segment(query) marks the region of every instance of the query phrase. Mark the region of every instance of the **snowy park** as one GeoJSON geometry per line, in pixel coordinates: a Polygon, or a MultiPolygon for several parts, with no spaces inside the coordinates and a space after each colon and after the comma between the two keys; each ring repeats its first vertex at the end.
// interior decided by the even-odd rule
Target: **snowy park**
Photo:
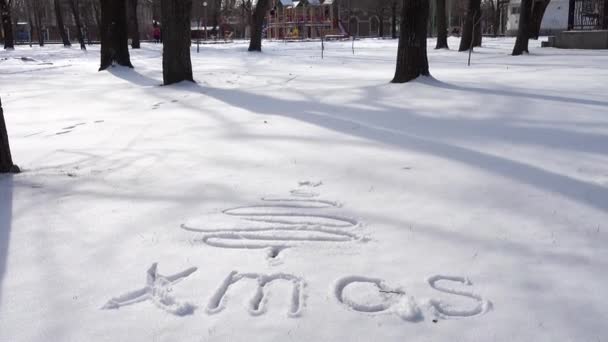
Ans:
{"type": "Polygon", "coordinates": [[[195,0],[0,0],[0,169],[0,342],[93,341],[254,341],[603,342],[608,336],[608,46],[608,0],[303,0],[211,1],[195,0]]]}
{"type": "MultiPolygon", "coordinates": [[[[370,39],[327,43],[322,59],[320,42],[264,42],[264,53],[247,53],[247,41],[191,48],[194,82],[162,86],[162,45],[147,43],[130,53],[134,69],[115,66],[99,73],[99,45],[82,52],[78,48],[17,46],[14,50],[0,51],[0,91],[13,158],[22,173],[0,177],[0,341],[602,341],[606,340],[608,263],[608,51],[541,49],[538,41],[530,41],[530,55],[510,56],[514,38],[486,38],[471,56],[452,50],[433,50],[434,38],[430,38],[428,54],[431,75],[403,84],[391,83],[398,41],[370,39]]],[[[458,46],[458,38],[449,38],[450,45],[458,46]]]]}

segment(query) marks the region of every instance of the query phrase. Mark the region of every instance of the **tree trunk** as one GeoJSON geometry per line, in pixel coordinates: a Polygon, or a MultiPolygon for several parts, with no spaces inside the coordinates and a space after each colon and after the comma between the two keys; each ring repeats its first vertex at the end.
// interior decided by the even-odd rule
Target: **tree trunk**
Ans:
{"type": "Polygon", "coordinates": [[[397,2],[398,1],[394,0],[392,4],[392,17],[391,30],[392,38],[395,39],[397,38],[397,22],[396,24],[397,18],[397,2]]]}
{"type": "Polygon", "coordinates": [[[400,36],[399,40],[397,62],[395,76],[392,83],[404,83],[412,80],[421,75],[428,76],[430,75],[429,71],[426,46],[427,36],[427,24],[429,17],[429,0],[403,0],[403,5],[400,26],[400,36]]]}
{"type": "Polygon", "coordinates": [[[85,40],[83,32],[83,29],[80,16],[80,9],[78,0],[70,0],[70,5],[74,19],[77,29],[77,36],[80,46],[81,50],[86,50],[85,40]]]}
{"type": "Polygon", "coordinates": [[[183,81],[189,81],[193,82],[192,69],[190,54],[191,38],[191,26],[190,16],[192,8],[192,0],[161,0],[161,21],[163,25],[163,79],[164,85],[167,85],[183,81]]]}
{"type": "Polygon", "coordinates": [[[128,39],[126,13],[126,6],[125,1],[109,0],[101,0],[101,61],[99,71],[104,70],[111,66],[115,63],[122,66],[133,68],[130,59],[128,47],[128,39]]]}
{"type": "Polygon", "coordinates": [[[513,56],[520,55],[524,53],[528,53],[528,43],[530,35],[530,23],[532,0],[522,0],[521,4],[519,22],[518,32],[515,45],[512,54],[513,56]]]}
{"type": "Polygon", "coordinates": [[[10,3],[5,0],[0,0],[0,19],[2,22],[2,27],[4,34],[4,49],[14,49],[14,37],[12,24],[10,3]]]}
{"type": "MultiPolygon", "coordinates": [[[[473,40],[473,46],[476,46],[477,40],[474,36],[474,29],[473,26],[476,26],[475,31],[479,31],[476,24],[479,24],[480,20],[481,12],[480,8],[481,0],[469,0],[468,5],[465,21],[462,33],[460,42],[459,51],[465,51],[469,50],[471,45],[471,41],[473,40]]],[[[479,41],[480,44],[480,38],[479,41]]]]}
{"type": "Polygon", "coordinates": [[[493,8],[493,36],[497,38],[500,27],[500,17],[501,19],[500,5],[499,0],[491,0],[491,1],[493,8]],[[496,4],[494,4],[494,1],[496,1],[496,4]]]}
{"type": "Polygon", "coordinates": [[[436,10],[437,32],[437,40],[436,49],[448,49],[447,32],[446,4],[446,0],[437,0],[436,3],[437,7],[436,10]]]}
{"type": "Polygon", "coordinates": [[[545,12],[551,0],[541,0],[535,2],[532,10],[530,28],[530,38],[536,40],[539,38],[542,20],[545,12]]]}
{"type": "Polygon", "coordinates": [[[482,43],[482,33],[481,16],[480,16],[477,21],[475,25],[474,35],[474,39],[473,46],[476,47],[481,47],[482,43]]]}
{"type": "Polygon", "coordinates": [[[38,40],[39,46],[43,47],[45,42],[44,37],[42,25],[42,16],[43,8],[42,8],[40,3],[36,2],[34,5],[34,19],[36,23],[38,40]]]}
{"type": "Polygon", "coordinates": [[[36,29],[36,27],[31,14],[31,11],[28,10],[28,19],[30,28],[29,33],[29,37],[30,39],[29,44],[31,48],[33,45],[33,41],[34,33],[36,29]]]}
{"type": "MultiPolygon", "coordinates": [[[[101,11],[99,5],[99,1],[93,1],[92,5],[91,5],[93,12],[93,14],[97,28],[98,31],[97,34],[98,39],[101,39],[102,26],[101,25],[101,11]]],[[[153,4],[155,3],[154,1],[153,4]]]]}
{"type": "Polygon", "coordinates": [[[19,168],[15,165],[13,163],[11,155],[8,137],[3,111],[1,99],[0,100],[0,173],[19,173],[19,168]]]}
{"type": "Polygon", "coordinates": [[[384,10],[380,13],[379,18],[379,37],[382,38],[384,37],[384,10]]]}
{"type": "Polygon", "coordinates": [[[256,51],[261,52],[262,48],[262,35],[263,25],[265,17],[269,2],[269,0],[258,0],[254,11],[252,17],[252,28],[249,49],[249,51],[256,51]]]}
{"type": "Polygon", "coordinates": [[[138,20],[137,11],[138,4],[138,0],[127,0],[128,6],[127,11],[128,15],[129,35],[132,41],[131,45],[133,49],[140,49],[140,37],[138,20]]]}
{"type": "Polygon", "coordinates": [[[72,46],[71,45],[69,38],[65,29],[65,27],[63,19],[63,14],[60,0],[54,0],[54,7],[57,26],[58,29],[64,45],[66,47],[72,46]]]}

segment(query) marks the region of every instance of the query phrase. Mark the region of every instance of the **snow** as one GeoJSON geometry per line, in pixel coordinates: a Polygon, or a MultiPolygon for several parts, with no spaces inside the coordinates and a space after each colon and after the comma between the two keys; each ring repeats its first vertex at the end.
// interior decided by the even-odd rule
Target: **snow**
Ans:
{"type": "Polygon", "coordinates": [[[131,54],[135,70],[118,67],[97,73],[99,50],[95,45],[87,52],[55,46],[25,47],[0,52],[0,89],[13,155],[23,174],[0,177],[0,341],[601,341],[608,336],[608,271],[608,100],[608,51],[542,49],[532,40],[530,56],[510,57],[513,38],[488,39],[474,52],[471,67],[466,67],[467,53],[428,48],[432,78],[399,85],[389,83],[394,71],[396,40],[356,40],[354,55],[349,42],[326,42],[325,59],[321,59],[320,42],[294,43],[264,42],[265,53],[248,53],[244,42],[203,47],[192,54],[196,83],[161,87],[161,46],[148,44],[131,54]]]}

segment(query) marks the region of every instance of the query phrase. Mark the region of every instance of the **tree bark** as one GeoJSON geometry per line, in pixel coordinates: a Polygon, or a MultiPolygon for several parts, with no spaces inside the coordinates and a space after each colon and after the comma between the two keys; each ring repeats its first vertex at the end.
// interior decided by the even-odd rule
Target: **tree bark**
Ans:
{"type": "Polygon", "coordinates": [[[161,0],[161,21],[163,25],[163,79],[164,85],[167,85],[184,81],[193,81],[190,51],[191,41],[191,24],[190,17],[192,6],[192,0],[161,0]]]}
{"type": "Polygon", "coordinates": [[[4,34],[4,49],[14,49],[14,37],[12,23],[11,15],[10,0],[0,0],[0,19],[2,23],[2,27],[4,34]]]}
{"type": "Polygon", "coordinates": [[[70,0],[70,5],[74,19],[77,29],[77,38],[79,42],[81,50],[86,50],[85,40],[83,32],[83,30],[80,13],[79,1],[77,0],[70,0]]]}
{"type": "MultiPolygon", "coordinates": [[[[474,36],[474,25],[476,31],[479,31],[476,24],[479,24],[480,20],[481,12],[480,5],[481,7],[481,0],[469,0],[468,5],[464,26],[462,33],[460,42],[459,51],[465,51],[469,50],[471,45],[471,41],[473,40],[473,46],[477,46],[477,40],[474,36]]],[[[479,41],[480,44],[480,38],[479,41]]]]}
{"type": "Polygon", "coordinates": [[[57,26],[58,29],[63,42],[64,46],[67,47],[71,46],[71,44],[68,36],[66,31],[63,19],[63,13],[62,9],[61,2],[60,0],[54,0],[54,8],[57,26]]]}
{"type": "Polygon", "coordinates": [[[128,47],[128,39],[126,13],[126,6],[125,1],[111,0],[101,0],[101,61],[99,71],[104,70],[111,66],[115,63],[122,66],[133,68],[130,59],[128,47]]]}
{"type": "Polygon", "coordinates": [[[262,52],[262,37],[263,25],[265,17],[269,2],[269,0],[258,0],[254,11],[252,17],[252,29],[250,43],[249,47],[249,51],[253,51],[262,52]]]}
{"type": "Polygon", "coordinates": [[[404,83],[413,80],[421,75],[426,76],[430,76],[427,55],[427,24],[429,17],[429,0],[403,0],[403,5],[400,26],[400,36],[399,40],[397,62],[395,76],[392,83],[404,83]]]}
{"type": "Polygon", "coordinates": [[[1,99],[0,100],[0,173],[19,173],[19,168],[13,164],[9,143],[8,137],[3,111],[1,99]]]}
{"type": "Polygon", "coordinates": [[[546,10],[551,0],[541,0],[535,2],[532,10],[530,28],[530,38],[536,40],[539,38],[542,20],[544,16],[546,10]]]}
{"type": "Polygon", "coordinates": [[[446,4],[446,0],[437,0],[436,3],[437,7],[436,10],[437,32],[437,40],[436,49],[448,49],[447,32],[446,4]]]}
{"type": "Polygon", "coordinates": [[[128,6],[127,11],[128,15],[129,35],[132,41],[131,47],[134,49],[140,49],[140,37],[138,20],[137,11],[138,4],[138,0],[127,0],[128,6]]]}
{"type": "Polygon", "coordinates": [[[532,0],[522,0],[521,3],[518,32],[515,45],[512,54],[513,56],[520,55],[524,53],[528,53],[528,45],[530,34],[530,20],[532,9],[532,0]]]}

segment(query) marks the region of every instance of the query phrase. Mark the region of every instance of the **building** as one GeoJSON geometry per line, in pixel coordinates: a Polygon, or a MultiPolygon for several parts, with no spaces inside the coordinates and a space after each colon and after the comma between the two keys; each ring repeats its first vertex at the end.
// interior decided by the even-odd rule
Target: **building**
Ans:
{"type": "Polygon", "coordinates": [[[567,24],[565,28],[554,36],[550,36],[548,42],[543,42],[543,46],[572,49],[608,49],[608,0],[569,0],[568,5],[568,9],[567,24]]]}
{"type": "MultiPolygon", "coordinates": [[[[540,35],[553,35],[559,32],[566,30],[568,26],[569,0],[551,0],[546,10],[541,23],[540,35]]],[[[521,0],[511,0],[508,5],[508,13],[506,29],[506,35],[516,36],[518,29],[521,4],[521,0]]]]}

